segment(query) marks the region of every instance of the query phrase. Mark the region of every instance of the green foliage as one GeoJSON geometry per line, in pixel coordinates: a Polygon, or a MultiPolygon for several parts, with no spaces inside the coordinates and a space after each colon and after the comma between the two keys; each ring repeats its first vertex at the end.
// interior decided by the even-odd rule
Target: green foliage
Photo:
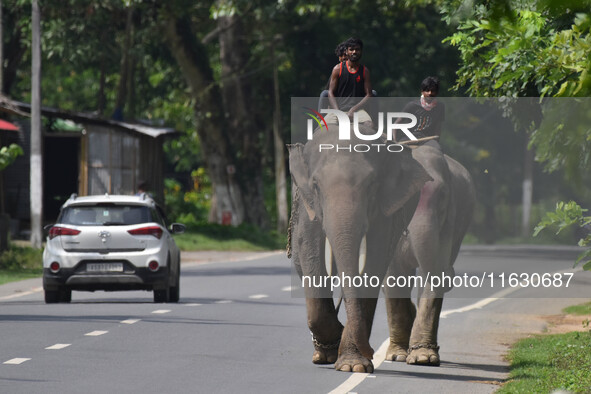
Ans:
{"type": "Polygon", "coordinates": [[[591,98],[554,98],[545,101],[544,108],[544,120],[537,129],[530,134],[530,145],[535,146],[536,152],[536,160],[543,162],[546,171],[551,172],[558,170],[563,170],[567,178],[576,187],[581,190],[587,185],[591,179],[588,169],[591,165],[591,129],[589,125],[591,121],[591,98]]]}
{"type": "Polygon", "coordinates": [[[28,247],[22,247],[11,244],[8,250],[0,253],[0,271],[27,272],[38,274],[42,273],[42,250],[28,247]]]}
{"type": "Polygon", "coordinates": [[[184,191],[179,181],[172,179],[165,179],[165,204],[169,221],[182,223],[186,225],[189,229],[197,227],[198,225],[207,221],[207,215],[211,205],[211,195],[212,197],[211,184],[203,168],[201,168],[193,172],[193,187],[188,191],[184,191]]]}
{"type": "Polygon", "coordinates": [[[10,165],[15,161],[18,156],[23,155],[23,150],[19,145],[15,144],[11,144],[8,146],[3,146],[0,150],[0,171],[1,171],[10,165]]]}
{"type": "MultiPolygon", "coordinates": [[[[544,218],[537,225],[534,232],[535,237],[544,229],[552,227],[557,227],[556,235],[565,229],[574,225],[579,227],[585,231],[586,235],[579,240],[578,245],[583,247],[591,245],[591,216],[582,216],[589,210],[581,208],[578,204],[573,201],[567,203],[561,202],[556,203],[556,208],[554,212],[548,212],[544,218]]],[[[591,249],[588,249],[577,258],[575,265],[580,262],[584,262],[583,269],[591,271],[591,249]]]]}
{"type": "Polygon", "coordinates": [[[591,331],[589,332],[573,332],[556,335],[539,335],[519,341],[512,349],[509,355],[511,363],[510,380],[497,393],[547,393],[559,389],[567,390],[571,392],[587,392],[591,391],[591,351],[591,331]]]}
{"type": "MultiPolygon", "coordinates": [[[[465,85],[472,96],[564,96],[587,95],[589,82],[588,77],[591,48],[591,37],[589,33],[591,22],[589,14],[555,6],[551,2],[530,0],[506,4],[503,10],[494,6],[477,5],[458,21],[458,31],[444,40],[459,49],[462,62],[458,74],[456,89],[465,85]]],[[[443,8],[448,21],[452,20],[450,4],[443,8]]]]}
{"type": "MultiPolygon", "coordinates": [[[[555,1],[529,1],[518,2],[500,12],[498,8],[479,5],[459,21],[458,32],[443,40],[459,49],[462,62],[457,74],[456,89],[466,86],[469,93],[474,96],[549,96],[560,97],[587,96],[591,91],[591,32],[591,16],[588,12],[588,1],[565,4],[555,1]]],[[[536,160],[546,163],[546,169],[551,172],[562,167],[570,179],[580,185],[582,175],[591,163],[591,130],[588,126],[591,115],[585,100],[577,106],[572,100],[549,100],[544,111],[544,121],[539,128],[534,128],[529,145],[536,147],[536,160]]],[[[452,8],[448,5],[458,3],[450,0],[444,10],[446,17],[451,20],[452,8]]]]}

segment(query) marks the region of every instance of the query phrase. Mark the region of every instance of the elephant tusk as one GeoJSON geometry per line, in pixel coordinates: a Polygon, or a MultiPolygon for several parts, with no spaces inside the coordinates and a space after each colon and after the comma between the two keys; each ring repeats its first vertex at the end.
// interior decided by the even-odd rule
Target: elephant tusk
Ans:
{"type": "Polygon", "coordinates": [[[361,241],[359,255],[359,274],[362,275],[365,268],[367,256],[367,243],[366,236],[365,234],[361,241]]]}
{"type": "Polygon", "coordinates": [[[332,275],[332,249],[329,241],[328,238],[325,238],[325,264],[326,272],[328,273],[328,277],[332,275]]]}

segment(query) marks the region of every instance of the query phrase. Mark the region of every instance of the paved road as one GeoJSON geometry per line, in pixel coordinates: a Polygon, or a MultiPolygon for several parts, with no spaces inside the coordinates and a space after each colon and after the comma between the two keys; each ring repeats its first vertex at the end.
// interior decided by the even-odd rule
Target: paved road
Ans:
{"type": "MultiPolygon", "coordinates": [[[[379,303],[371,343],[377,352],[373,362],[379,366],[373,374],[348,374],[335,371],[331,366],[316,366],[311,363],[312,347],[306,324],[304,300],[292,297],[289,262],[282,253],[260,254],[183,254],[180,304],[153,304],[151,292],[74,292],[71,304],[44,305],[39,279],[0,287],[0,393],[218,393],[254,392],[258,393],[347,392],[368,393],[397,392],[488,393],[494,391],[506,376],[507,368],[502,358],[509,342],[520,334],[544,330],[544,323],[536,315],[558,313],[562,307],[583,301],[564,298],[572,293],[554,294],[549,298],[535,289],[516,289],[501,299],[489,298],[499,294],[500,288],[482,289],[476,294],[454,289],[445,302],[440,331],[442,365],[438,368],[410,366],[403,363],[383,363],[379,349],[388,336],[383,302],[379,303]]],[[[467,248],[462,251],[456,265],[456,274],[480,275],[484,271],[497,273],[515,266],[524,272],[568,270],[572,265],[572,250],[512,248],[467,248]]],[[[572,285],[584,288],[575,294],[589,297],[590,274],[578,272],[572,285]]]]}

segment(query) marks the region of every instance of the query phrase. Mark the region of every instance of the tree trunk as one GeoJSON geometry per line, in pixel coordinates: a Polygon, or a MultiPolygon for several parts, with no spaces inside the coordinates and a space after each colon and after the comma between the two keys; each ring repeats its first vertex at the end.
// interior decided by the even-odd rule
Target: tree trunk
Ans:
{"type": "Polygon", "coordinates": [[[32,248],[42,248],[42,228],[43,184],[41,116],[41,40],[40,12],[37,0],[33,0],[32,5],[32,56],[31,121],[30,174],[30,202],[31,232],[30,239],[32,248]]]}
{"type": "Polygon", "coordinates": [[[285,160],[285,145],[281,135],[280,126],[281,115],[280,110],[280,98],[278,72],[276,61],[274,44],[272,46],[273,73],[274,95],[274,112],[273,135],[274,144],[275,172],[276,199],[277,209],[277,231],[283,234],[287,229],[288,219],[287,194],[285,160]]]}
{"type": "Polygon", "coordinates": [[[189,24],[175,17],[168,15],[165,22],[164,31],[165,38],[169,44],[170,50],[187,82],[195,101],[194,115],[196,128],[206,162],[213,189],[212,209],[210,213],[210,220],[219,223],[230,218],[233,225],[239,225],[244,219],[244,208],[241,191],[235,179],[232,175],[235,167],[231,154],[230,145],[227,137],[224,133],[224,119],[222,115],[222,102],[219,90],[213,82],[213,74],[208,62],[206,49],[197,41],[191,31],[189,24]]]}
{"type": "Polygon", "coordinates": [[[528,139],[525,140],[524,165],[524,176],[522,186],[522,214],[521,233],[522,237],[529,237],[531,234],[530,222],[533,196],[533,171],[535,155],[533,147],[528,150],[528,139]]]}
{"type": "Polygon", "coordinates": [[[254,112],[250,106],[252,96],[250,78],[243,75],[247,65],[249,57],[248,48],[244,26],[238,15],[218,17],[219,34],[222,89],[226,120],[233,150],[241,160],[236,172],[236,178],[242,188],[245,205],[250,208],[245,212],[245,220],[264,228],[268,225],[267,213],[265,209],[261,149],[259,139],[260,131],[255,122],[254,112]]]}
{"type": "Polygon", "coordinates": [[[116,120],[124,120],[124,114],[123,116],[128,90],[128,85],[130,54],[130,50],[132,45],[133,23],[133,7],[127,7],[127,17],[126,22],[125,37],[122,49],[120,69],[120,76],[117,93],[116,101],[112,117],[116,120]]]}

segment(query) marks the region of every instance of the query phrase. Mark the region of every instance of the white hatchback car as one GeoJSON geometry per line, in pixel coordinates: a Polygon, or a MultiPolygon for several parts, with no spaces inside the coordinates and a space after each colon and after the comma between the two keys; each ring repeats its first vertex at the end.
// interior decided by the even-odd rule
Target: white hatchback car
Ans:
{"type": "Polygon", "coordinates": [[[167,229],[161,208],[146,193],[138,196],[108,195],[78,197],[74,194],[63,204],[56,224],[46,226],[48,234],[43,256],[43,285],[46,303],[71,302],[71,290],[97,291],[136,290],[154,291],[154,302],[178,302],[180,294],[180,252],[171,234],[184,233],[185,225],[174,223],[167,229]]]}

